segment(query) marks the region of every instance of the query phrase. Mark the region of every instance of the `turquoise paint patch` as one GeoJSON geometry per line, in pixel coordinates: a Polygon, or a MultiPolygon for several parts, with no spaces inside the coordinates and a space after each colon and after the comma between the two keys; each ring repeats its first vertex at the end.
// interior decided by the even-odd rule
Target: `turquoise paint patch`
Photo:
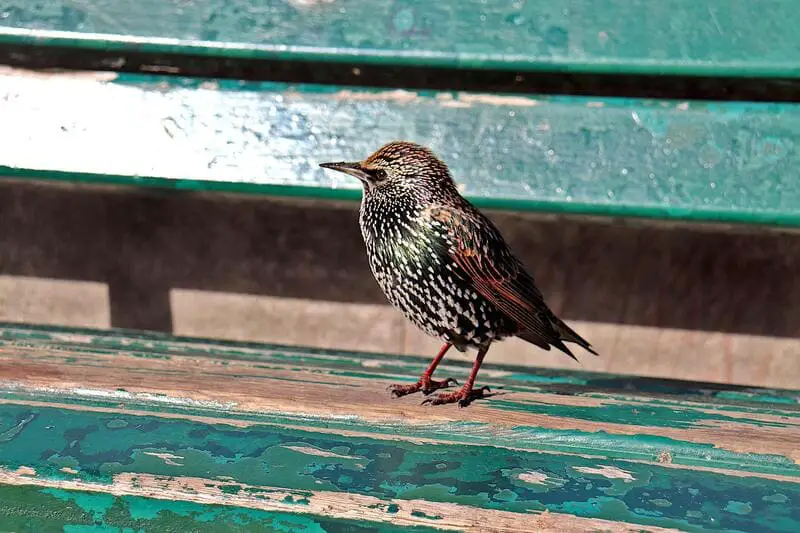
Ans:
{"type": "Polygon", "coordinates": [[[63,533],[118,533],[120,532],[119,528],[100,524],[86,525],[75,525],[65,524],[63,527],[63,533]]]}
{"type": "MultiPolygon", "coordinates": [[[[710,421],[755,425],[763,427],[787,427],[791,424],[730,416],[720,413],[708,412],[708,408],[703,409],[672,404],[663,406],[651,403],[622,402],[612,401],[600,406],[577,406],[563,405],[540,402],[517,402],[495,399],[492,406],[502,409],[523,412],[529,412],[564,418],[573,418],[597,422],[623,424],[652,427],[667,427],[688,429],[703,425],[710,421]]],[[[800,424],[796,424],[799,432],[800,424]]]]}
{"type": "Polygon", "coordinates": [[[728,512],[740,515],[744,515],[748,514],[752,512],[752,505],[746,502],[733,501],[729,501],[724,510],[728,512]]]}
{"type": "Polygon", "coordinates": [[[113,504],[115,499],[112,495],[100,493],[92,493],[78,492],[49,488],[44,488],[41,492],[55,497],[62,500],[71,501],[78,505],[84,511],[91,514],[96,521],[101,521],[113,504]]]}

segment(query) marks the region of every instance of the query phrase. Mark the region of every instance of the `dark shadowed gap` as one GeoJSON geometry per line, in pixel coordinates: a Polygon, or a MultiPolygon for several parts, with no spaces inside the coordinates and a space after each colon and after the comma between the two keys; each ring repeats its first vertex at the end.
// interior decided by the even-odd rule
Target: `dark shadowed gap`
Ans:
{"type": "Polygon", "coordinates": [[[253,81],[269,81],[426,90],[494,92],[588,96],[694,100],[800,102],[800,80],[782,79],[607,74],[603,75],[546,71],[524,72],[403,66],[386,66],[343,63],[212,57],[203,55],[151,53],[132,50],[128,51],[81,49],[54,46],[2,44],[0,48],[0,64],[32,69],[94,70],[130,73],[154,73],[190,77],[239,79],[253,81]]]}
{"type": "MultiPolygon", "coordinates": [[[[176,288],[354,303],[386,303],[369,271],[358,227],[356,206],[180,191],[8,182],[0,182],[0,274],[101,282],[110,284],[113,327],[171,331],[169,290],[176,288]]],[[[800,234],[741,230],[727,232],[705,231],[699,226],[634,225],[553,217],[546,219],[493,211],[490,215],[535,277],[554,309],[566,319],[672,328],[800,338],[800,281],[800,234]]]]}

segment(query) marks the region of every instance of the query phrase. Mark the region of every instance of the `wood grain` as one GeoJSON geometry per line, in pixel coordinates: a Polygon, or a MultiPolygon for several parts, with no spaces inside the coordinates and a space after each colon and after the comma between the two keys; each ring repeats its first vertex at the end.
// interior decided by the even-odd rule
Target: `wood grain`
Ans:
{"type": "MultiPolygon", "coordinates": [[[[742,530],[791,531],[800,523],[791,503],[800,498],[800,405],[797,392],[686,383],[663,384],[599,374],[543,372],[536,376],[519,367],[488,365],[481,377],[501,393],[466,409],[419,406],[420,398],[389,399],[386,384],[414,379],[425,365],[416,358],[299,349],[142,335],[7,326],[0,329],[0,470],[1,509],[13,514],[17,502],[71,501],[112,525],[176,524],[180,513],[195,518],[213,509],[214,524],[230,523],[232,513],[259,513],[259,524],[273,515],[341,524],[346,521],[400,528],[430,527],[439,529],[517,531],[742,530]],[[84,498],[111,497],[100,512],[84,498]]],[[[468,365],[448,362],[439,371],[461,377],[468,365]]],[[[77,513],[73,524],[88,516],[77,513]]]]}

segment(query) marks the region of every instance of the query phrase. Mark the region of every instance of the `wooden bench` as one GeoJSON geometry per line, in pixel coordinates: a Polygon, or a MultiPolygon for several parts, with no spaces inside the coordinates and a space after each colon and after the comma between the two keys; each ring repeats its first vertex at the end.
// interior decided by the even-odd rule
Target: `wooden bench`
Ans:
{"type": "MultiPolygon", "coordinates": [[[[362,158],[384,142],[402,137],[429,145],[449,163],[466,195],[483,207],[522,211],[798,227],[800,223],[800,91],[800,66],[795,3],[606,2],[603,12],[584,1],[503,3],[463,2],[286,0],[49,2],[17,0],[0,10],[0,176],[26,180],[51,180],[347,200],[360,198],[357,183],[317,168],[320,161],[362,158]]],[[[0,328],[0,530],[243,531],[722,531],[797,532],[800,528],[800,396],[798,392],[492,365],[490,360],[478,378],[499,393],[466,409],[420,407],[421,397],[390,400],[386,385],[418,376],[427,361],[394,355],[317,351],[119,331],[106,332],[3,324],[0,328]]],[[[454,353],[439,370],[463,379],[471,362],[454,353]]]]}
{"type": "MultiPolygon", "coordinates": [[[[593,374],[544,371],[488,364],[481,377],[497,394],[466,409],[420,406],[420,396],[391,400],[385,389],[389,383],[415,379],[426,363],[420,359],[381,354],[331,352],[122,332],[99,332],[6,325],[0,327],[0,515],[2,529],[45,531],[100,526],[117,530],[366,531],[468,530],[473,531],[798,531],[800,491],[800,394],[794,392],[593,374]]],[[[457,356],[447,359],[440,372],[460,378],[466,375],[470,361],[457,356]]]]}

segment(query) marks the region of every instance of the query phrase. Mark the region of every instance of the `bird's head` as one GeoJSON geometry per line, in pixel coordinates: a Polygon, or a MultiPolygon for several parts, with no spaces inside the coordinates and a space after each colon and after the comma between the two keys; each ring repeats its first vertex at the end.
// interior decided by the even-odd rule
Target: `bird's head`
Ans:
{"type": "Polygon", "coordinates": [[[455,186],[447,166],[428,149],[418,144],[404,141],[394,141],[383,146],[364,160],[356,162],[343,162],[321,163],[321,167],[339,171],[358,178],[363,184],[365,192],[384,191],[401,191],[430,189],[455,186]]]}

